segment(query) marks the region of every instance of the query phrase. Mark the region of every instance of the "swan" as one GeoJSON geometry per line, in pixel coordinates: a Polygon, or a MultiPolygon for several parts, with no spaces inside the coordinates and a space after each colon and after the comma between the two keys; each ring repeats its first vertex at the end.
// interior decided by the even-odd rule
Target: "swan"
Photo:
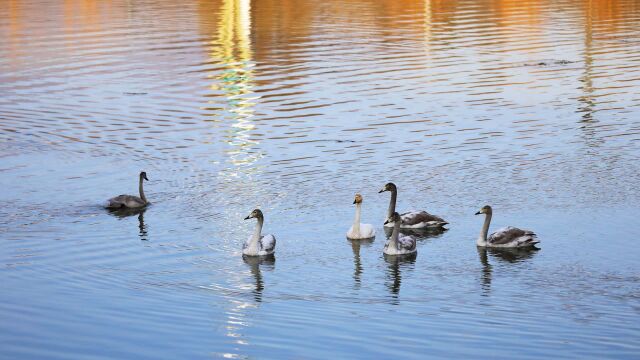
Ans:
{"type": "Polygon", "coordinates": [[[262,211],[258,209],[254,209],[245,219],[246,220],[253,218],[257,219],[256,229],[254,234],[250,236],[243,246],[243,254],[249,256],[262,256],[274,254],[276,243],[276,239],[272,234],[262,235],[261,233],[264,221],[264,217],[262,211]]]}
{"type": "Polygon", "coordinates": [[[395,211],[390,218],[385,223],[385,227],[389,222],[393,222],[393,231],[391,236],[384,246],[383,253],[389,255],[399,255],[412,254],[417,252],[416,239],[410,235],[404,235],[400,236],[399,232],[401,224],[401,216],[395,211]]]}
{"type": "Polygon", "coordinates": [[[149,204],[145,196],[143,189],[143,180],[148,180],[146,172],[142,171],[139,175],[139,192],[140,198],[132,195],[120,195],[112,198],[107,201],[106,208],[110,209],[114,209],[129,208],[131,209],[144,207],[149,204]]]}
{"type": "Polygon", "coordinates": [[[357,193],[353,202],[356,206],[355,216],[353,224],[346,234],[347,238],[352,240],[365,239],[370,239],[375,237],[375,230],[371,224],[360,224],[361,210],[362,196],[357,193]]]}
{"type": "MultiPolygon", "coordinates": [[[[423,229],[427,228],[434,229],[444,229],[444,226],[449,223],[439,217],[431,214],[425,211],[410,211],[400,215],[401,219],[401,228],[406,229],[423,229]]],[[[390,182],[385,185],[379,192],[380,193],[387,191],[391,191],[391,197],[388,211],[387,220],[384,226],[387,227],[394,227],[394,222],[390,220],[395,211],[397,195],[397,188],[395,184],[390,182]]]]}
{"type": "Polygon", "coordinates": [[[531,231],[517,228],[509,226],[498,230],[487,237],[488,231],[492,216],[492,208],[488,205],[484,205],[475,215],[486,214],[483,226],[476,244],[481,247],[508,248],[528,247],[533,246],[539,242],[535,233],[531,231]]]}

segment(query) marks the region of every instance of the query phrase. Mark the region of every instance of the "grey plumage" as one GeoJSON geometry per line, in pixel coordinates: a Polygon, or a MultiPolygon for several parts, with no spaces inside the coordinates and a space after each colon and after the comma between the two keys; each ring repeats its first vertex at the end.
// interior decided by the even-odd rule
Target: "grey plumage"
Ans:
{"type": "Polygon", "coordinates": [[[136,196],[130,195],[123,195],[125,194],[114,197],[108,200],[107,208],[113,209],[124,208],[132,208],[143,207],[148,204],[140,198],[136,196]]]}
{"type": "Polygon", "coordinates": [[[492,208],[488,205],[484,205],[475,215],[485,214],[485,220],[479,237],[476,243],[478,246],[482,246],[502,248],[511,248],[530,247],[540,242],[534,232],[513,227],[506,227],[498,230],[490,235],[488,235],[488,231],[492,216],[492,208]]]}
{"type": "Polygon", "coordinates": [[[403,225],[412,226],[422,223],[428,223],[430,227],[441,226],[447,225],[449,223],[442,218],[435,215],[430,214],[425,211],[417,211],[415,212],[407,212],[400,215],[403,225]]]}
{"type": "Polygon", "coordinates": [[[109,209],[134,208],[140,208],[144,207],[149,204],[144,194],[143,185],[143,181],[148,180],[146,172],[142,171],[139,175],[139,193],[140,197],[135,196],[131,195],[127,195],[123,194],[112,198],[107,201],[106,206],[109,209]]]}
{"type": "Polygon", "coordinates": [[[490,235],[487,239],[487,243],[491,245],[495,245],[499,246],[515,242],[517,246],[514,247],[530,246],[539,243],[535,233],[531,231],[517,228],[509,226],[505,228],[500,229],[490,235]]]}

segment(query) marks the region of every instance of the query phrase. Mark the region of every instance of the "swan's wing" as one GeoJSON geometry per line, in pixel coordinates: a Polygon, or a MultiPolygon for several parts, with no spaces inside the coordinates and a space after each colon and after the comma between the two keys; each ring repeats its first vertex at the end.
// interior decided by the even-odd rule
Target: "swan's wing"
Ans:
{"type": "Polygon", "coordinates": [[[529,245],[533,245],[539,242],[537,239],[536,234],[531,231],[527,230],[523,230],[518,228],[512,227],[506,227],[498,230],[490,235],[487,242],[493,245],[504,245],[512,243],[517,246],[529,245]]]}
{"type": "Polygon", "coordinates": [[[372,224],[360,224],[360,231],[362,236],[367,237],[374,237],[375,235],[375,229],[372,224]]]}
{"type": "Polygon", "coordinates": [[[127,198],[131,196],[130,195],[126,195],[122,194],[122,195],[117,196],[107,200],[106,207],[109,208],[117,208],[124,207],[126,203],[127,198]]]}
{"type": "Polygon", "coordinates": [[[276,244],[276,240],[274,236],[270,234],[268,234],[261,237],[260,242],[260,246],[263,251],[270,253],[274,251],[276,244]]]}
{"type": "Polygon", "coordinates": [[[425,211],[412,211],[401,214],[402,223],[409,226],[416,225],[422,223],[427,223],[431,222],[440,225],[445,225],[449,223],[443,219],[435,215],[430,214],[425,211]]]}
{"type": "Polygon", "coordinates": [[[400,247],[408,251],[412,251],[416,249],[416,239],[412,236],[400,236],[398,239],[398,243],[400,247]]]}

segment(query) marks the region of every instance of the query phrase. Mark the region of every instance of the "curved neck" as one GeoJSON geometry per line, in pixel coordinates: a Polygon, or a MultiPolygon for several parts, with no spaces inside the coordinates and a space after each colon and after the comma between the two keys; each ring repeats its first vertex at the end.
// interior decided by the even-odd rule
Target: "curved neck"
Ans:
{"type": "Polygon", "coordinates": [[[391,196],[388,210],[388,214],[387,218],[391,218],[393,214],[395,211],[397,195],[397,189],[393,189],[391,192],[391,196]]]}
{"type": "Polygon", "coordinates": [[[254,234],[254,238],[253,240],[254,242],[258,241],[261,237],[261,231],[263,226],[264,220],[264,218],[260,217],[258,217],[254,234]]]}
{"type": "Polygon", "coordinates": [[[486,214],[483,226],[481,230],[480,236],[480,240],[483,242],[486,242],[487,240],[488,233],[489,227],[491,221],[492,215],[493,214],[490,213],[486,214]]]}
{"type": "Polygon", "coordinates": [[[139,181],[139,194],[141,199],[146,203],[147,203],[147,200],[144,193],[143,188],[143,182],[144,180],[142,176],[140,176],[139,181]]]}
{"type": "Polygon", "coordinates": [[[359,233],[360,228],[361,208],[361,204],[359,203],[356,204],[355,216],[353,225],[353,229],[354,231],[359,233]]]}

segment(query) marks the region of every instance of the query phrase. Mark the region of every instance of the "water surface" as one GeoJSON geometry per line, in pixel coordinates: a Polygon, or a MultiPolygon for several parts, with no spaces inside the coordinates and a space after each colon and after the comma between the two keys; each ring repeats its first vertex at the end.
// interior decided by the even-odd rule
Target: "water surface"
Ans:
{"type": "Polygon", "coordinates": [[[277,358],[378,357],[632,358],[640,356],[639,182],[640,164],[640,2],[636,1],[248,1],[30,1],[4,1],[0,9],[0,201],[0,358],[277,358]],[[423,208],[444,217],[452,224],[446,233],[420,238],[416,259],[383,258],[383,222],[389,195],[376,193],[389,180],[400,188],[398,209],[423,208]],[[542,241],[540,251],[508,252],[481,251],[473,245],[483,220],[472,215],[486,203],[494,205],[494,228],[511,224],[535,230],[542,241]],[[256,206],[266,213],[265,229],[279,239],[275,260],[242,260],[241,243],[252,233],[253,222],[241,220],[256,206]],[[99,207],[106,198],[123,193],[135,193],[139,170],[149,174],[146,192],[153,204],[145,212],[128,216],[110,213],[99,207]],[[377,225],[378,236],[373,242],[349,242],[344,238],[354,213],[352,202],[355,191],[364,194],[363,221],[377,225]]]}

